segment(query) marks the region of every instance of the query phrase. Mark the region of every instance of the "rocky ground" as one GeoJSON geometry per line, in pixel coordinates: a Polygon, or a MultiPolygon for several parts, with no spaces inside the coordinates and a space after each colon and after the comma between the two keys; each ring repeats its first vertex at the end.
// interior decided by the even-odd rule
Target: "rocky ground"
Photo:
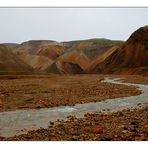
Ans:
{"type": "MultiPolygon", "coordinates": [[[[48,107],[64,105],[73,105],[76,103],[80,103],[100,101],[104,100],[107,98],[114,98],[124,96],[136,95],[140,93],[136,88],[130,87],[122,85],[103,83],[99,82],[105,77],[119,77],[124,78],[121,76],[93,75],[79,75],[71,76],[67,75],[65,76],[51,75],[49,76],[38,76],[34,77],[30,76],[13,77],[4,77],[0,79],[0,100],[1,106],[0,111],[8,111],[10,110],[35,108],[48,107]]],[[[26,134],[21,135],[8,138],[0,137],[0,140],[64,140],[68,141],[77,140],[81,141],[84,140],[95,140],[99,141],[120,140],[148,140],[148,104],[145,104],[145,106],[138,109],[130,110],[129,109],[121,111],[114,113],[106,113],[100,112],[92,114],[89,113],[85,114],[84,118],[77,118],[73,116],[68,117],[68,121],[58,120],[58,121],[49,123],[49,127],[46,129],[41,128],[41,129],[30,131],[26,134]]],[[[128,82],[137,83],[148,84],[147,78],[140,76],[125,76],[124,81],[128,82]]]]}
{"type": "Polygon", "coordinates": [[[85,140],[86,141],[90,140],[93,141],[95,140],[100,141],[100,140],[105,141],[120,141],[118,140],[127,141],[135,140],[138,141],[148,140],[148,104],[143,108],[139,109],[135,109],[131,111],[128,109],[129,110],[125,110],[115,113],[106,114],[99,112],[100,113],[91,114],[87,113],[84,117],[85,118],[76,118],[72,116],[70,118],[69,116],[67,121],[58,121],[50,123],[51,125],[46,129],[39,129],[35,131],[31,131],[26,134],[24,134],[5,139],[1,137],[0,139],[3,140],[52,140],[52,141],[56,140],[77,141],[77,140],[81,141],[85,140]]]}
{"type": "Polygon", "coordinates": [[[1,77],[0,82],[0,111],[9,111],[18,109],[39,108],[51,107],[67,105],[73,105],[78,103],[82,103],[102,101],[109,98],[111,99],[119,97],[126,96],[136,95],[140,94],[140,91],[132,87],[122,85],[105,83],[99,82],[105,77],[101,75],[66,75],[62,76],[56,75],[51,75],[49,76],[27,76],[5,77],[1,77]]]}

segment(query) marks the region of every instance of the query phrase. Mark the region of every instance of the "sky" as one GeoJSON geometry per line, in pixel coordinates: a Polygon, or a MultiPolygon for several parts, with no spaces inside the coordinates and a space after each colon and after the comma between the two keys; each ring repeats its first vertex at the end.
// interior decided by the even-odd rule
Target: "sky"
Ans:
{"type": "Polygon", "coordinates": [[[62,41],[80,40],[94,38],[105,38],[115,40],[127,40],[130,35],[136,30],[140,27],[148,25],[148,8],[0,8],[0,43],[19,43],[30,40],[53,40],[61,42],[62,41]]]}

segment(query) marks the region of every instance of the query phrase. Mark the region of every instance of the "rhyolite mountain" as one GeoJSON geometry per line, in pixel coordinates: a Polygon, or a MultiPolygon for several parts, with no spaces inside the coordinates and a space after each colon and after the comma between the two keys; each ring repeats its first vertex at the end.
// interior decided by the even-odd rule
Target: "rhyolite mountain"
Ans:
{"type": "Polygon", "coordinates": [[[142,27],[135,31],[123,45],[115,46],[114,47],[110,49],[102,55],[99,56],[92,62],[87,70],[87,73],[124,73],[128,74],[135,73],[143,73],[141,72],[147,73],[148,59],[148,26],[144,26],[146,27],[142,27]]]}
{"type": "Polygon", "coordinates": [[[17,47],[19,48],[14,48],[13,51],[16,55],[29,65],[33,67],[35,70],[40,71],[49,71],[50,67],[54,62],[57,58],[58,57],[64,52],[65,48],[62,44],[55,41],[45,40],[33,40],[25,42],[24,42],[17,47]]]}
{"type": "Polygon", "coordinates": [[[9,47],[10,48],[18,48],[19,46],[19,44],[15,43],[2,43],[5,45],[9,47]]]}
{"type": "Polygon", "coordinates": [[[114,41],[106,39],[91,39],[87,40],[78,41],[68,42],[64,42],[63,44],[68,47],[69,47],[67,51],[56,60],[56,64],[58,68],[61,73],[85,73],[85,71],[89,66],[92,61],[98,56],[103,54],[105,52],[112,47],[117,44],[121,44],[123,42],[119,41],[114,41]]]}
{"type": "Polygon", "coordinates": [[[5,74],[8,72],[29,72],[29,73],[33,71],[33,68],[32,67],[28,65],[19,58],[15,54],[11,52],[10,48],[5,45],[1,44],[0,45],[0,74],[6,73],[5,74]]]}
{"type": "Polygon", "coordinates": [[[50,40],[33,40],[24,42],[20,44],[7,43],[6,45],[10,47],[9,49],[16,55],[16,57],[28,65],[29,65],[37,72],[41,71],[47,73],[70,74],[82,74],[86,73],[90,74],[94,73],[95,74],[127,74],[146,74],[147,76],[148,70],[148,26],[140,28],[133,33],[126,42],[121,41],[117,41],[99,38],[99,39],[80,40],[76,41],[58,42],[50,40]]]}
{"type": "Polygon", "coordinates": [[[105,39],[92,39],[88,40],[83,40],[77,41],[63,42],[59,43],[59,42],[47,40],[34,40],[25,42],[21,44],[16,48],[13,48],[13,52],[20,58],[25,62],[34,68],[35,70],[40,71],[44,71],[48,73],[52,72],[53,73],[85,73],[85,70],[93,59],[98,55],[104,52],[109,48],[115,45],[116,44],[122,42],[120,41],[113,41],[105,39]]]}

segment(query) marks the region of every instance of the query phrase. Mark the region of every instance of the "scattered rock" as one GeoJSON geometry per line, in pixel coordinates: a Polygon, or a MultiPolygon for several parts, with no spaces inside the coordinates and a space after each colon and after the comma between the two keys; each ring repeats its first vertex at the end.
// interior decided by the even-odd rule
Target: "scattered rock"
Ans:
{"type": "Polygon", "coordinates": [[[93,133],[98,134],[102,133],[103,131],[103,129],[99,126],[95,126],[93,129],[93,133]]]}
{"type": "Polygon", "coordinates": [[[50,125],[54,125],[54,122],[50,121],[50,125]]]}
{"type": "Polygon", "coordinates": [[[83,130],[84,134],[85,133],[91,132],[91,128],[89,127],[84,127],[83,130]]]}

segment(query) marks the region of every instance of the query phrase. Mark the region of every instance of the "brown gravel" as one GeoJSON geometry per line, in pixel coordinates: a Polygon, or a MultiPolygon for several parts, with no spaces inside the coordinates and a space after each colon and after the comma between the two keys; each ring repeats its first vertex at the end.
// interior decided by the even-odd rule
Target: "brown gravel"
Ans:
{"type": "Polygon", "coordinates": [[[78,103],[84,103],[102,101],[109,98],[111,99],[119,97],[127,96],[136,95],[140,94],[140,91],[132,87],[130,87],[122,85],[115,84],[103,83],[99,82],[105,77],[102,75],[62,75],[64,76],[56,75],[51,75],[49,76],[13,76],[9,77],[5,76],[0,77],[0,111],[10,111],[18,109],[40,108],[51,107],[59,106],[74,105],[78,103]]]}
{"type": "Polygon", "coordinates": [[[54,122],[50,125],[48,129],[40,129],[35,131],[31,131],[26,134],[24,134],[6,139],[1,137],[1,140],[22,140],[26,141],[31,140],[49,140],[56,141],[54,140],[62,141],[60,140],[69,141],[77,141],[75,140],[84,141],[89,141],[87,140],[96,141],[129,141],[134,140],[139,141],[148,140],[148,106],[147,104],[144,108],[140,109],[135,109],[132,111],[128,110],[124,110],[116,113],[106,114],[100,112],[100,113],[91,114],[87,113],[84,117],[85,118],[76,118],[72,116],[68,118],[70,120],[66,121],[58,121],[54,122]]]}

